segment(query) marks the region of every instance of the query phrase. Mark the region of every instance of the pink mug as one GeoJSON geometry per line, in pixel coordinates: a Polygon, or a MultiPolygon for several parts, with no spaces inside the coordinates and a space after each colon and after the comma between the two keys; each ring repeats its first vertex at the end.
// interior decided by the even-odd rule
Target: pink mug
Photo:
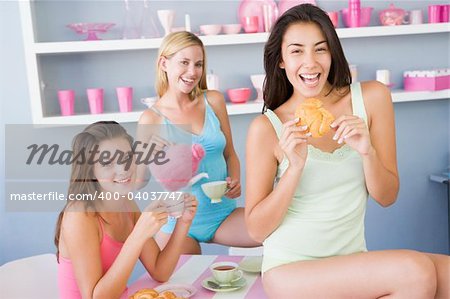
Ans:
{"type": "Polygon", "coordinates": [[[93,114],[99,114],[103,113],[103,89],[101,88],[89,88],[91,89],[87,89],[87,93],[89,105],[90,113],[93,114]]]}
{"type": "Polygon", "coordinates": [[[450,21],[450,5],[440,5],[440,22],[444,22],[445,23],[450,21]]]}
{"type": "Polygon", "coordinates": [[[337,28],[338,26],[338,12],[333,11],[331,12],[327,12],[328,15],[334,27],[337,28]]]}
{"type": "Polygon", "coordinates": [[[441,5],[429,5],[428,8],[428,23],[439,23],[441,20],[441,5]]]}
{"type": "Polygon", "coordinates": [[[254,33],[258,32],[259,24],[259,20],[258,16],[246,16],[242,18],[243,28],[244,26],[244,31],[247,33],[254,33]]]}
{"type": "Polygon", "coordinates": [[[75,92],[72,90],[59,90],[58,93],[58,98],[60,106],[62,116],[69,116],[74,114],[74,104],[75,92]]]}
{"type": "Polygon", "coordinates": [[[119,111],[123,113],[124,112],[131,112],[132,110],[133,91],[132,87],[117,87],[116,90],[117,95],[119,104],[119,111]]]}

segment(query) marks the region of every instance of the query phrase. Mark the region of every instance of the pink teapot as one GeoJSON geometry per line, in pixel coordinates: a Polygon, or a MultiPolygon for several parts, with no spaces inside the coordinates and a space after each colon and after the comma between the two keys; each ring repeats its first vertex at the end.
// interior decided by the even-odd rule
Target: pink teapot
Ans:
{"type": "Polygon", "coordinates": [[[389,26],[406,24],[410,23],[405,20],[408,15],[408,13],[404,10],[400,8],[395,7],[394,4],[390,3],[389,8],[384,10],[379,13],[379,16],[381,24],[385,26],[389,26]]]}
{"type": "Polygon", "coordinates": [[[200,163],[205,154],[203,147],[199,144],[187,145],[189,144],[177,144],[170,146],[165,150],[167,162],[161,165],[158,165],[154,163],[149,164],[149,168],[152,174],[159,183],[167,190],[173,192],[194,184],[202,178],[208,178],[208,174],[202,173],[194,175],[198,169],[200,163]]]}

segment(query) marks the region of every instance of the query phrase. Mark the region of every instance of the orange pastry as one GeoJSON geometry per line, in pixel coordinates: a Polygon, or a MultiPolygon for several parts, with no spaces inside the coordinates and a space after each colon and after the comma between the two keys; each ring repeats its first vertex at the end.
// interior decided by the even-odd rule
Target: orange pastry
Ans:
{"type": "Polygon", "coordinates": [[[307,132],[311,133],[313,138],[317,138],[321,137],[327,133],[330,129],[330,125],[335,119],[333,115],[323,107],[322,101],[318,99],[314,98],[309,98],[299,105],[295,112],[295,117],[297,117],[301,120],[295,125],[300,126],[308,126],[307,132]]]}
{"type": "Polygon", "coordinates": [[[158,297],[159,295],[159,294],[156,290],[152,289],[143,289],[138,291],[129,298],[130,299],[154,299],[158,297]]]}
{"type": "Polygon", "coordinates": [[[169,291],[165,291],[161,293],[160,292],[159,297],[156,298],[158,299],[176,299],[177,297],[173,292],[169,291]]]}

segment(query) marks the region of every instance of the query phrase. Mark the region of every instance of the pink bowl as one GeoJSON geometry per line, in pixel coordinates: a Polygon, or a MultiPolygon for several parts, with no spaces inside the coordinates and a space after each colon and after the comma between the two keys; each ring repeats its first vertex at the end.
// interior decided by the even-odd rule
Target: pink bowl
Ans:
{"type": "Polygon", "coordinates": [[[241,24],[224,24],[223,26],[222,24],[223,32],[226,34],[236,34],[240,33],[242,26],[241,24]]]}
{"type": "Polygon", "coordinates": [[[216,35],[220,33],[222,29],[222,25],[212,24],[210,25],[201,25],[200,27],[200,31],[205,35],[216,35]]]}
{"type": "MultiPolygon", "coordinates": [[[[367,26],[370,24],[370,20],[373,9],[373,7],[361,7],[360,26],[363,27],[367,26]]],[[[348,12],[348,8],[345,8],[341,10],[342,18],[343,22],[346,27],[351,27],[350,24],[349,16],[348,12]]]]}
{"type": "Polygon", "coordinates": [[[227,92],[229,98],[232,103],[244,103],[248,101],[250,97],[251,93],[251,92],[250,88],[238,88],[236,89],[229,89],[227,92]]]}

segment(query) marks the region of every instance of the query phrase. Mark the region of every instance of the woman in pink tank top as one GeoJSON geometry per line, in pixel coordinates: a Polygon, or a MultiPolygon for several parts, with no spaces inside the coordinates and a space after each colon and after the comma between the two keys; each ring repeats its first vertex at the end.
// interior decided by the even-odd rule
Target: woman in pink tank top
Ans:
{"type": "Polygon", "coordinates": [[[128,199],[129,192],[133,191],[134,173],[132,145],[133,138],[115,121],[93,123],[75,137],[72,144],[72,155],[73,159],[67,204],[59,216],[56,227],[55,242],[57,248],[58,268],[58,282],[61,298],[119,298],[126,289],[126,284],[138,258],[142,262],[151,277],[158,281],[167,281],[173,272],[181,253],[181,244],[186,237],[197,208],[197,200],[192,196],[184,194],[185,209],[177,224],[170,244],[161,252],[153,237],[167,221],[168,212],[155,200],[141,213],[136,203],[128,199]]]}

